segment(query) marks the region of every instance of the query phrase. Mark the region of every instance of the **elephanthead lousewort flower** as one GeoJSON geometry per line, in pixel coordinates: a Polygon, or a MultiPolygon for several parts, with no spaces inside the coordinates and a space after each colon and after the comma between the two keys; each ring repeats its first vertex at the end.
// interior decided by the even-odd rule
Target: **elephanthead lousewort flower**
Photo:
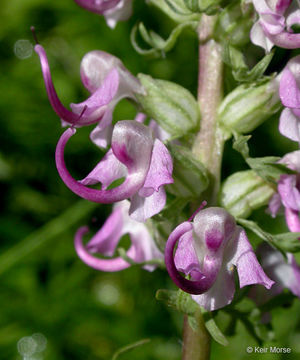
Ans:
{"type": "Polygon", "coordinates": [[[67,129],[62,135],[57,145],[56,152],[56,163],[59,174],[63,181],[74,193],[83,198],[92,201],[102,203],[111,203],[130,198],[131,204],[129,212],[132,218],[138,221],[144,221],[155,214],[159,213],[164,206],[166,201],[166,194],[163,187],[164,185],[173,183],[172,175],[173,167],[172,159],[165,145],[159,139],[153,139],[153,134],[151,129],[143,124],[133,120],[118,121],[113,130],[111,148],[104,157],[88,175],[81,181],[76,181],[70,174],[66,167],[64,159],[64,152],[66,144],[70,138],[76,132],[74,128],[67,129]],[[120,185],[111,189],[106,189],[113,181],[125,177],[125,181],[120,185]],[[103,184],[101,190],[90,188],[85,185],[93,185],[97,183],[103,184]]]}
{"type": "Polygon", "coordinates": [[[300,211],[300,150],[293,152],[286,155],[280,160],[280,163],[286,164],[288,168],[297,172],[297,174],[285,174],[281,176],[278,182],[278,193],[274,194],[270,201],[269,205],[269,209],[272,216],[275,217],[281,205],[283,205],[285,209],[285,216],[288,227],[291,232],[300,232],[300,221],[299,217],[300,211]]]}
{"type": "Polygon", "coordinates": [[[118,21],[126,20],[130,17],[132,10],[132,0],[74,0],[78,5],[87,10],[104,16],[109,27],[114,28],[118,21]]]}
{"type": "Polygon", "coordinates": [[[63,124],[67,124],[79,126],[88,125],[98,123],[97,127],[91,134],[91,139],[97,138],[96,144],[102,147],[106,147],[111,135],[110,125],[112,121],[112,113],[119,100],[125,97],[135,98],[134,93],[143,93],[143,89],[139,81],[127,70],[119,59],[112,55],[102,51],[92,51],[86,54],[82,59],[80,69],[81,79],[83,84],[91,94],[89,98],[83,102],[78,104],[70,104],[71,111],[64,107],[60,101],[55,90],[52,80],[48,60],[44,49],[41,45],[37,44],[35,50],[39,56],[44,80],[48,97],[53,109],[62,120],[63,124]]]}
{"type": "Polygon", "coordinates": [[[259,19],[252,27],[250,36],[253,43],[264,48],[268,53],[274,45],[284,48],[295,49],[300,47],[300,34],[293,31],[293,27],[300,24],[300,15],[299,0],[252,0],[254,6],[259,15],[259,19]]]}
{"type": "Polygon", "coordinates": [[[273,297],[281,293],[285,287],[288,289],[296,296],[300,298],[300,269],[293,255],[287,252],[287,259],[285,259],[281,253],[273,248],[268,243],[262,243],[257,250],[257,256],[259,256],[261,265],[266,273],[275,283],[269,291],[261,287],[254,287],[250,290],[249,295],[257,304],[263,304],[273,297]]]}
{"type": "MultiPolygon", "coordinates": [[[[127,200],[114,204],[113,211],[100,229],[87,244],[83,245],[82,236],[90,230],[86,227],[79,228],[75,236],[75,249],[80,259],[89,266],[101,271],[112,272],[122,270],[127,268],[131,265],[121,257],[113,257],[117,246],[123,235],[129,234],[131,241],[131,245],[126,254],[131,260],[137,263],[153,260],[163,259],[163,255],[158,249],[145,224],[133,220],[128,216],[128,212],[130,204],[127,200]],[[98,258],[92,254],[98,254],[111,258],[98,258]]],[[[144,265],[143,268],[149,271],[153,271],[156,265],[144,265]]]]}
{"type": "Polygon", "coordinates": [[[300,142],[300,55],[290,60],[284,69],[280,81],[279,93],[282,104],[286,107],[282,112],[280,119],[279,130],[281,133],[283,135],[294,141],[300,142]]]}
{"type": "Polygon", "coordinates": [[[237,226],[233,217],[224,209],[217,207],[212,207],[200,211],[195,217],[192,223],[188,221],[181,224],[172,232],[167,241],[165,252],[165,261],[168,272],[175,284],[186,292],[191,293],[194,300],[206,309],[212,311],[228,305],[232,300],[235,292],[234,277],[234,265],[237,269],[240,287],[259,283],[269,289],[274,282],[268,278],[259,264],[245,232],[241,227],[237,226]],[[191,280],[182,277],[180,272],[190,276],[191,280]],[[178,240],[178,246],[174,257],[173,251],[178,240]]]}

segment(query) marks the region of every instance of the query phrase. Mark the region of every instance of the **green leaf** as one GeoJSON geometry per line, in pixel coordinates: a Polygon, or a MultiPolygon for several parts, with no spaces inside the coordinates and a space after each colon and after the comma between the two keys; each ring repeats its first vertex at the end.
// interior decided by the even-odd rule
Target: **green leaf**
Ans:
{"type": "Polygon", "coordinates": [[[249,150],[248,141],[251,137],[251,135],[244,136],[236,133],[234,133],[233,149],[234,149],[240,153],[245,159],[249,157],[249,150]]]}
{"type": "Polygon", "coordinates": [[[213,317],[211,312],[206,311],[205,309],[201,308],[201,311],[204,319],[205,325],[206,328],[214,340],[220,344],[224,346],[226,346],[228,345],[228,341],[225,336],[219,328],[216,323],[213,317]]]}
{"type": "Polygon", "coordinates": [[[117,360],[121,354],[122,354],[129,351],[133,350],[133,349],[148,343],[152,340],[150,339],[143,339],[128,345],[116,351],[112,358],[112,360],[117,360]]]}
{"type": "Polygon", "coordinates": [[[261,177],[265,180],[270,182],[277,183],[281,175],[286,174],[294,174],[294,171],[293,171],[289,169],[283,164],[277,163],[280,159],[279,157],[275,157],[270,156],[266,157],[256,158],[252,158],[250,157],[246,158],[246,161],[251,168],[261,177]]]}
{"type": "Polygon", "coordinates": [[[149,0],[149,4],[151,4],[155,6],[176,22],[178,23],[182,23],[188,21],[193,21],[191,20],[199,21],[201,15],[200,14],[192,13],[185,5],[184,0],[149,0]]]}
{"type": "Polygon", "coordinates": [[[186,293],[180,289],[176,290],[178,291],[174,291],[163,289],[159,289],[156,293],[156,299],[163,302],[167,305],[174,308],[178,311],[188,315],[192,317],[199,308],[199,305],[192,299],[190,294],[186,293]]]}
{"type": "Polygon", "coordinates": [[[233,77],[234,77],[236,81],[241,82],[247,83],[251,83],[259,81],[265,81],[271,77],[263,77],[264,72],[265,72],[273,58],[275,52],[273,51],[264,56],[254,67],[250,70],[246,64],[242,51],[224,41],[223,46],[223,58],[224,62],[232,68],[233,77]]]}
{"type": "Polygon", "coordinates": [[[237,218],[237,222],[250,230],[263,240],[269,243],[273,247],[274,247],[278,250],[286,257],[285,252],[291,252],[295,253],[300,251],[300,243],[298,239],[300,238],[300,232],[291,232],[273,235],[261,229],[258,224],[253,221],[237,218]]]}
{"type": "Polygon", "coordinates": [[[137,97],[144,110],[149,116],[157,121],[159,125],[167,131],[174,138],[183,136],[188,133],[197,130],[199,126],[199,120],[200,116],[198,103],[191,93],[186,89],[179,85],[169,81],[156,79],[144,74],[139,74],[138,76],[146,92],[146,95],[137,94],[137,97]]]}
{"type": "Polygon", "coordinates": [[[149,32],[145,27],[143,23],[141,23],[133,27],[132,31],[130,36],[132,44],[134,48],[139,54],[144,55],[152,55],[156,57],[162,56],[173,48],[176,43],[177,39],[181,33],[184,29],[189,27],[196,30],[198,23],[194,21],[190,21],[180,24],[174,28],[167,40],[164,40],[160,35],[150,30],[149,32]],[[152,48],[148,49],[144,49],[139,46],[137,40],[138,30],[143,40],[152,48]]]}

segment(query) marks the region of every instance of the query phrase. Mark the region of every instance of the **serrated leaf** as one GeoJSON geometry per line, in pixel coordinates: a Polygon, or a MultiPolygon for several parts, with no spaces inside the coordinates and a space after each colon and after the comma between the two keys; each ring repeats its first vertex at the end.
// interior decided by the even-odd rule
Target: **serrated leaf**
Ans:
{"type": "Polygon", "coordinates": [[[181,86],[172,82],[163,80],[156,79],[144,74],[139,74],[138,76],[146,92],[146,95],[137,94],[137,97],[144,110],[149,116],[157,121],[159,125],[163,128],[173,137],[180,137],[192,131],[196,131],[199,126],[199,120],[200,116],[198,103],[190,92],[181,86]]]}

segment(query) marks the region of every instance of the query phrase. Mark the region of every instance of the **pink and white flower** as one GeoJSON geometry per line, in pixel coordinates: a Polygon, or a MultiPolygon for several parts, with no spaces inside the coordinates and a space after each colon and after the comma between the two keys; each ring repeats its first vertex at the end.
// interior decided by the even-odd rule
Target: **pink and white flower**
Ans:
{"type": "MultiPolygon", "coordinates": [[[[94,269],[109,272],[119,271],[130,267],[130,263],[120,257],[113,257],[119,242],[124,234],[129,234],[131,241],[131,245],[126,254],[131,259],[136,263],[140,263],[153,260],[163,260],[163,255],[158,249],[146,225],[132,219],[128,216],[128,212],[130,205],[129,201],[125,200],[115,204],[111,214],[97,233],[91,239],[88,243],[84,245],[82,239],[84,235],[89,231],[88,227],[83,227],[79,228],[75,236],[75,249],[81,260],[94,269]],[[93,254],[99,254],[108,258],[98,258],[93,254]]],[[[142,267],[149,271],[153,271],[157,265],[147,264],[142,267]]]]}
{"type": "Polygon", "coordinates": [[[166,203],[166,194],[164,189],[164,185],[173,183],[172,173],[173,169],[173,164],[172,159],[165,145],[158,139],[154,139],[152,131],[150,128],[139,122],[132,120],[118,121],[113,130],[112,135],[111,148],[104,157],[88,175],[83,180],[78,181],[73,178],[66,167],[64,159],[64,153],[65,147],[69,139],[74,135],[76,130],[72,128],[67,129],[62,135],[57,145],[56,152],[56,163],[59,174],[63,181],[74,193],[83,198],[94,202],[105,203],[112,203],[131,198],[131,205],[129,211],[132,218],[138,221],[143,221],[160,212],[166,203]],[[106,189],[116,180],[126,177],[121,185],[111,189],[106,189]],[[102,184],[101,190],[90,188],[86,185],[93,185],[98,183],[102,184]]]}
{"type": "Polygon", "coordinates": [[[109,27],[114,28],[119,20],[120,21],[127,20],[130,16],[132,12],[132,0],[74,0],[78,5],[87,10],[104,16],[109,27]]]}
{"type": "Polygon", "coordinates": [[[226,210],[216,207],[212,207],[200,211],[195,217],[192,223],[188,221],[181,224],[171,233],[166,244],[165,257],[166,266],[170,276],[177,286],[187,292],[192,294],[192,298],[200,305],[210,311],[218,309],[230,304],[234,296],[235,289],[234,280],[234,268],[237,268],[241,288],[247,285],[260,284],[269,290],[274,282],[269,279],[258,262],[252,247],[244,230],[236,224],[234,219],[226,210]],[[182,277],[180,272],[190,276],[191,280],[182,277]],[[178,245],[174,259],[173,251],[178,240],[178,245]]]}
{"type": "Polygon", "coordinates": [[[299,0],[252,0],[254,6],[259,16],[258,20],[252,27],[250,35],[251,41],[255,44],[264,48],[268,53],[274,45],[284,48],[291,49],[295,49],[300,47],[300,34],[293,31],[293,25],[300,25],[300,15],[299,0]]]}
{"type": "Polygon", "coordinates": [[[91,94],[88,99],[78,104],[70,104],[71,111],[64,107],[58,97],[54,87],[47,57],[44,49],[41,45],[37,44],[35,50],[40,58],[42,72],[49,100],[53,109],[62,120],[63,125],[69,124],[70,125],[81,126],[94,124],[98,124],[95,130],[91,134],[92,141],[96,138],[96,144],[102,147],[106,147],[110,140],[111,134],[111,129],[112,115],[114,108],[119,101],[124,97],[135,99],[135,93],[143,93],[143,89],[139,81],[127,70],[119,59],[112,55],[102,51],[91,51],[84,56],[81,62],[80,72],[81,78],[83,84],[91,94]]]}
{"type": "Polygon", "coordinates": [[[278,182],[278,193],[274,194],[270,201],[269,205],[269,209],[272,216],[275,217],[282,204],[285,209],[285,216],[288,227],[291,232],[300,232],[300,220],[299,216],[300,210],[300,150],[293,152],[286,155],[280,160],[280,163],[287,165],[288,168],[297,172],[297,174],[285,174],[281,176],[278,182]]]}
{"type": "Polygon", "coordinates": [[[282,112],[280,117],[279,130],[281,134],[294,141],[297,141],[300,145],[300,55],[290,60],[282,72],[281,76],[280,81],[279,93],[281,101],[285,108],[282,112]]]}

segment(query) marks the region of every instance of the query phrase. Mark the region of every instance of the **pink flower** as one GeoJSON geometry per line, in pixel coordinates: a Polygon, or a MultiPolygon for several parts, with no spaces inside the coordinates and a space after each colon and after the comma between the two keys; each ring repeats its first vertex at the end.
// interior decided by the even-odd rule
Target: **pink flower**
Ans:
{"type": "Polygon", "coordinates": [[[280,163],[286,164],[288,168],[299,173],[297,174],[286,175],[281,175],[280,179],[278,183],[278,193],[274,194],[270,201],[269,205],[269,209],[272,216],[275,217],[282,204],[285,209],[285,216],[288,227],[291,232],[300,232],[300,221],[299,217],[300,207],[300,150],[297,151],[293,152],[286,155],[280,160],[280,163]]]}
{"type": "Polygon", "coordinates": [[[123,20],[127,20],[130,16],[132,11],[132,0],[74,0],[78,5],[87,10],[104,16],[108,25],[113,29],[116,25],[117,21],[123,20]]]}
{"type": "Polygon", "coordinates": [[[267,277],[257,260],[251,245],[244,230],[236,224],[234,219],[226,210],[216,207],[212,207],[200,211],[195,217],[193,222],[185,222],[179,225],[170,235],[166,244],[165,257],[166,266],[170,276],[177,286],[187,292],[192,294],[192,298],[200,305],[210,311],[221,308],[231,303],[235,293],[234,276],[234,268],[236,266],[241,287],[254,284],[260,284],[269,289],[274,282],[267,277]],[[192,280],[185,279],[179,272],[189,275],[192,280]],[[173,251],[178,240],[178,245],[174,260],[173,251]]]}
{"type": "Polygon", "coordinates": [[[300,74],[300,55],[290,60],[284,69],[281,76],[280,81],[279,93],[281,101],[285,107],[280,116],[279,130],[281,133],[283,135],[294,141],[300,142],[300,74]]]}
{"type": "Polygon", "coordinates": [[[70,105],[72,111],[68,110],[60,101],[54,87],[46,54],[44,49],[41,45],[37,44],[35,50],[40,58],[43,76],[49,100],[54,110],[61,119],[64,124],[80,126],[94,124],[98,124],[96,128],[91,134],[92,141],[95,137],[94,132],[97,132],[97,146],[106,147],[111,137],[111,131],[112,113],[116,104],[122,98],[127,97],[135,99],[135,93],[143,93],[142,87],[139,81],[127,70],[119,59],[103,51],[91,51],[84,56],[81,63],[80,72],[82,81],[84,85],[91,94],[89,98],[83,102],[70,105]]]}
{"type": "Polygon", "coordinates": [[[299,0],[252,0],[254,6],[259,16],[259,20],[252,27],[250,35],[251,41],[255,44],[264,48],[268,53],[274,45],[284,48],[295,49],[300,47],[300,34],[293,32],[293,25],[300,25],[300,17],[299,0]]]}
{"type": "Polygon", "coordinates": [[[163,186],[167,184],[173,183],[172,175],[173,167],[172,159],[165,145],[158,139],[153,139],[152,129],[139,122],[126,120],[117,122],[112,133],[112,139],[111,148],[104,157],[88,175],[81,181],[76,181],[70,174],[66,167],[64,159],[64,152],[66,144],[70,138],[75,134],[75,129],[70,128],[63,133],[57,145],[56,152],[56,163],[58,171],[63,181],[74,193],[83,198],[92,201],[102,203],[111,203],[131,198],[131,205],[129,211],[132,218],[138,221],[144,221],[148,218],[161,211],[165,204],[166,200],[166,194],[163,186]],[[125,177],[125,181],[120,185],[111,189],[107,189],[112,182],[116,180],[125,177]],[[101,190],[90,188],[86,185],[93,185],[97,183],[103,184],[101,190]]]}
{"type": "MultiPolygon", "coordinates": [[[[114,204],[113,211],[100,229],[85,246],[82,241],[83,235],[89,231],[87,227],[83,227],[78,230],[75,236],[75,249],[81,260],[94,269],[109,272],[119,271],[130,267],[130,264],[121,257],[113,257],[118,244],[123,235],[129,234],[131,241],[131,245],[126,254],[131,259],[137,263],[153,260],[159,260],[163,258],[163,254],[158,249],[145,224],[133,220],[128,216],[128,212],[130,204],[127,200],[114,204]],[[100,254],[110,258],[98,258],[92,254],[100,254]]],[[[142,267],[149,271],[153,271],[156,265],[146,265],[142,267]]]]}

